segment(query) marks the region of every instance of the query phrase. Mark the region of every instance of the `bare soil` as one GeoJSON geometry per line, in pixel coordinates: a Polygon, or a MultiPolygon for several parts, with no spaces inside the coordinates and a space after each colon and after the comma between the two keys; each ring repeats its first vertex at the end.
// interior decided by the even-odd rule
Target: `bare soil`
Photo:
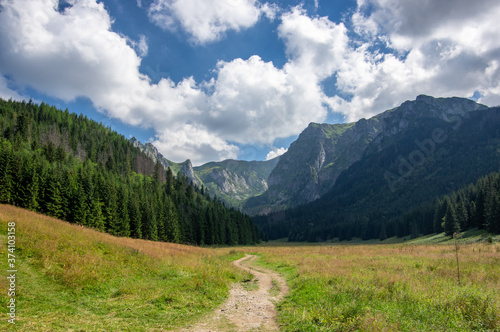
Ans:
{"type": "Polygon", "coordinates": [[[230,291],[230,295],[227,301],[219,308],[209,316],[204,318],[201,322],[183,329],[179,331],[186,332],[213,332],[217,331],[221,332],[236,331],[279,331],[279,327],[276,320],[276,312],[275,303],[284,297],[288,292],[288,288],[283,277],[273,271],[254,266],[253,263],[258,257],[254,255],[245,255],[247,256],[233,262],[234,266],[251,273],[254,277],[250,283],[243,283],[235,284],[230,291]]]}

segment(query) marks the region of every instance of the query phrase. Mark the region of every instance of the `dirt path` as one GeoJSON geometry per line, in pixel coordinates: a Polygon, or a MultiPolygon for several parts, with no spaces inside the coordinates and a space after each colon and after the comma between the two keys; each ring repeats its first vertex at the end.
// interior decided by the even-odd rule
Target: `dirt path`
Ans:
{"type": "Polygon", "coordinates": [[[230,331],[279,331],[279,327],[276,321],[276,314],[275,303],[288,293],[288,288],[284,279],[276,272],[258,267],[254,267],[252,264],[258,257],[254,255],[245,255],[247,256],[233,262],[233,265],[254,275],[253,280],[244,284],[236,284],[230,291],[230,295],[227,301],[219,308],[202,322],[180,331],[201,332],[230,331]]]}

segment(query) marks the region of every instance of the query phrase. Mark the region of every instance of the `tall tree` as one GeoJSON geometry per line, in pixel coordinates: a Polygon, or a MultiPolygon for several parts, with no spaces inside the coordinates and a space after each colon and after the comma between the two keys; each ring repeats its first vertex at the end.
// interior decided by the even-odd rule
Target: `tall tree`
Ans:
{"type": "Polygon", "coordinates": [[[447,209],[445,215],[443,219],[444,223],[444,230],[446,235],[451,236],[455,233],[461,232],[460,231],[460,225],[457,218],[456,213],[456,211],[454,205],[450,200],[451,199],[447,198],[447,209]]]}

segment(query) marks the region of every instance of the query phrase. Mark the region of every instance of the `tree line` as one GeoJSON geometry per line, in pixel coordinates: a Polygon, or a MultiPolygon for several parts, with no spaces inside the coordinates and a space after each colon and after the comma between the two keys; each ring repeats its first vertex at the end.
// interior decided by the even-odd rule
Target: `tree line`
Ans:
{"type": "Polygon", "coordinates": [[[0,202],[15,205],[68,221],[90,227],[116,235],[160,241],[206,245],[223,244],[227,245],[252,244],[259,241],[258,232],[251,218],[235,209],[228,209],[217,197],[211,198],[203,187],[199,188],[191,183],[185,175],[175,176],[169,168],[166,172],[159,163],[155,163],[120,134],[84,116],[57,109],[44,103],[7,101],[0,99],[0,202]]]}
{"type": "Polygon", "coordinates": [[[470,113],[459,128],[454,128],[453,124],[439,119],[423,119],[415,122],[406,130],[392,136],[383,137],[368,148],[363,157],[340,175],[331,190],[317,200],[302,206],[253,218],[269,239],[288,237],[289,241],[323,241],[334,238],[349,240],[354,238],[383,240],[390,237],[416,237],[444,231],[451,235],[458,230],[462,231],[474,228],[483,228],[499,234],[498,226],[500,202],[498,197],[499,189],[494,176],[482,178],[489,174],[496,174],[500,166],[500,107],[470,113]],[[432,153],[426,156],[392,183],[392,188],[384,175],[388,170],[395,175],[401,166],[401,156],[408,156],[415,152],[416,143],[426,140],[436,128],[441,128],[447,139],[432,153]],[[468,186],[480,180],[475,186],[468,186]]]}
{"type": "Polygon", "coordinates": [[[452,194],[436,200],[434,217],[433,221],[434,231],[437,233],[444,232],[451,236],[455,233],[472,228],[485,229],[492,233],[500,233],[500,173],[494,173],[480,179],[477,183],[452,194]]]}

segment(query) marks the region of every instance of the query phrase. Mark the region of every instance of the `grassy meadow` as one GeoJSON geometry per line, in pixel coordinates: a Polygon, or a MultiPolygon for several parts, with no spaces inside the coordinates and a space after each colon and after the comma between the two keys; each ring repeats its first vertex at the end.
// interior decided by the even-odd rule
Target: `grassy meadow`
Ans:
{"type": "Polygon", "coordinates": [[[247,249],[261,256],[261,264],[286,274],[291,293],[278,307],[278,319],[284,331],[500,331],[500,244],[464,244],[459,247],[460,285],[458,283],[455,250],[455,245],[410,245],[404,244],[384,245],[272,246],[247,249]]]}
{"type": "MultiPolygon", "coordinates": [[[[16,283],[17,322],[14,330],[7,322],[6,305],[1,309],[0,331],[151,331],[170,330],[193,323],[216,308],[227,296],[232,283],[251,279],[229,263],[249,252],[260,256],[259,264],[285,274],[291,292],[278,306],[278,320],[284,331],[500,331],[500,245],[494,242],[468,243],[484,238],[480,232],[467,234],[459,248],[460,280],[458,285],[455,249],[453,243],[438,235],[408,243],[388,244],[356,244],[298,245],[283,243],[250,247],[212,249],[116,237],[7,205],[0,205],[0,266],[3,275],[7,275],[7,223],[16,222],[16,267],[18,271],[16,283]]],[[[0,290],[8,289],[7,278],[1,277],[0,290]]],[[[8,303],[7,292],[1,291],[0,303],[8,303]]]]}
{"type": "Polygon", "coordinates": [[[227,249],[214,250],[197,247],[116,237],[84,228],[8,205],[0,205],[0,267],[2,271],[0,281],[0,302],[5,304],[1,310],[0,331],[68,331],[137,331],[170,329],[185,325],[212,310],[226,298],[232,282],[249,278],[229,263],[244,255],[227,249]],[[6,279],[7,269],[7,222],[16,222],[16,267],[18,271],[16,283],[17,322],[14,329],[7,321],[6,309],[8,284],[6,279]]]}

